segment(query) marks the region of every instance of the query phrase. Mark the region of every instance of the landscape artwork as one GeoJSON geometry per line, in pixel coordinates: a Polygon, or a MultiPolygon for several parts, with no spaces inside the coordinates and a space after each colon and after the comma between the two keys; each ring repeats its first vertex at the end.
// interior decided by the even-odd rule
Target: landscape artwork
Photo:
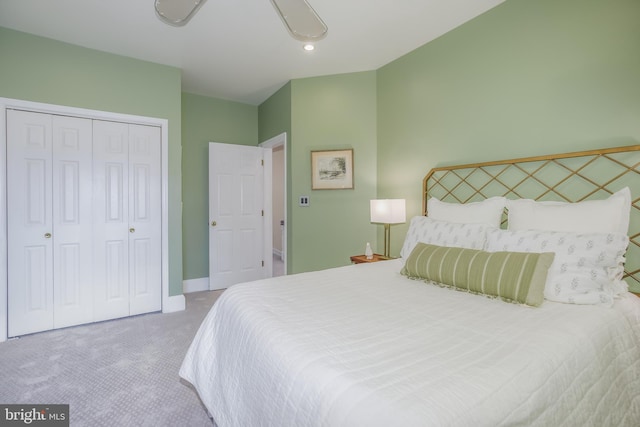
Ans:
{"type": "Polygon", "coordinates": [[[353,149],[344,149],[342,150],[311,151],[312,175],[312,190],[333,189],[353,189],[353,149]]]}

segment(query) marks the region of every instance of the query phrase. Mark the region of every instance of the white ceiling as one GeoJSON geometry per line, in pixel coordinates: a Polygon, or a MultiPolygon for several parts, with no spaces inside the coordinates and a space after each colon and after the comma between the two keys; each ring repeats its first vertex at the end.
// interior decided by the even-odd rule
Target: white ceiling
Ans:
{"type": "Polygon", "coordinates": [[[328,27],[328,36],[316,44],[316,51],[304,52],[301,43],[290,36],[269,0],[208,0],[185,27],[174,27],[164,24],[156,17],[152,0],[0,0],[0,26],[35,34],[90,48],[180,68],[182,72],[182,89],[187,92],[258,105],[291,79],[377,69],[501,3],[506,0],[308,0],[328,27]]]}

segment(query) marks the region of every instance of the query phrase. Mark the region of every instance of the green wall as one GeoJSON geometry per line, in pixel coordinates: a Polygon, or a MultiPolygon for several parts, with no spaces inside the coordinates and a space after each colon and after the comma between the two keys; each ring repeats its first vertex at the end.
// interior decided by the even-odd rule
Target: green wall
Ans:
{"type": "MultiPolygon", "coordinates": [[[[462,163],[637,144],[640,137],[640,3],[636,0],[510,0],[449,33],[394,61],[378,70],[378,197],[403,197],[408,199],[408,217],[419,214],[421,207],[421,180],[432,167],[462,163]]],[[[399,246],[406,224],[395,231],[394,246],[399,246]]]]}
{"type": "MultiPolygon", "coordinates": [[[[266,139],[290,126],[289,179],[289,271],[296,272],[341,265],[346,253],[360,253],[363,238],[375,243],[383,241],[381,231],[368,223],[368,198],[407,198],[407,217],[421,213],[421,180],[431,168],[443,165],[635,144],[640,138],[640,21],[640,3],[636,0],[509,0],[460,27],[371,73],[362,73],[292,80],[290,92],[276,94],[280,98],[291,97],[291,105],[270,99],[259,107],[260,139],[266,139]],[[309,154],[310,150],[349,147],[351,133],[378,143],[376,147],[366,146],[365,153],[375,153],[377,172],[356,177],[356,191],[349,196],[337,191],[310,191],[309,154]],[[374,179],[371,194],[358,193],[363,180],[374,179]],[[297,207],[297,196],[311,195],[311,208],[297,207]],[[327,251],[334,241],[339,242],[344,251],[327,251]],[[375,132],[367,132],[368,117],[376,122],[375,132]],[[367,88],[366,78],[376,80],[376,89],[367,88]],[[360,81],[357,90],[346,81],[360,81]],[[373,105],[378,106],[375,115],[366,109],[373,105]],[[290,123],[276,117],[290,115],[290,123]],[[378,231],[371,238],[371,227],[378,231]]],[[[392,227],[392,254],[397,254],[409,223],[392,227]]],[[[361,173],[369,159],[362,160],[363,144],[355,150],[356,173],[361,173]]]]}
{"type": "Polygon", "coordinates": [[[169,138],[169,295],[182,294],[182,236],[180,204],[181,200],[181,162],[180,158],[181,118],[181,75],[179,69],[101,52],[11,30],[0,27],[0,97],[10,98],[68,106],[167,119],[169,138]]]}
{"type": "Polygon", "coordinates": [[[376,144],[376,72],[366,72],[293,80],[291,92],[291,194],[291,245],[289,249],[290,272],[308,271],[350,264],[349,256],[363,252],[367,240],[376,245],[376,226],[369,223],[369,200],[376,197],[376,165],[377,161],[376,144]],[[354,190],[311,190],[311,151],[336,149],[352,148],[354,152],[354,190]],[[302,194],[310,197],[310,207],[298,207],[297,200],[302,194]]]}
{"type": "Polygon", "coordinates": [[[259,107],[260,140],[264,140],[286,131],[288,135],[288,179],[287,188],[289,200],[288,221],[288,273],[294,273],[321,269],[350,264],[349,256],[363,252],[367,241],[376,243],[376,226],[369,223],[369,200],[376,197],[376,76],[375,71],[292,80],[259,107]],[[311,151],[338,149],[351,147],[354,151],[354,190],[311,190],[311,151]],[[297,201],[302,194],[310,197],[310,207],[299,207],[297,201]]]}
{"type": "Polygon", "coordinates": [[[182,144],[183,234],[183,267],[185,280],[201,278],[209,276],[208,243],[208,142],[217,142],[256,146],[258,142],[258,107],[249,105],[186,93],[182,93],[182,144]]]}
{"type": "Polygon", "coordinates": [[[265,141],[282,133],[285,132],[289,135],[291,131],[291,85],[291,81],[289,81],[258,107],[259,121],[259,138],[260,142],[265,141]]]}
{"type": "MultiPolygon", "coordinates": [[[[261,104],[258,109],[258,123],[259,141],[264,142],[282,133],[286,133],[287,137],[287,143],[286,162],[285,167],[287,176],[291,177],[291,102],[291,81],[284,85],[270,97],[261,104]]],[[[288,178],[285,184],[288,199],[287,208],[287,225],[287,248],[293,248],[293,235],[291,225],[293,221],[293,209],[294,199],[292,195],[292,180],[288,178]]],[[[291,256],[292,250],[288,250],[286,254],[287,258],[287,265],[288,273],[293,270],[289,267],[292,265],[291,256]]]]}

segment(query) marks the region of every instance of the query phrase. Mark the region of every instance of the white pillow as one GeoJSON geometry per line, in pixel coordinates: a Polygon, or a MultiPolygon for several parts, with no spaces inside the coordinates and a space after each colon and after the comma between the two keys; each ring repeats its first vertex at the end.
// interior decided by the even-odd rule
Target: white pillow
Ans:
{"type": "Polygon", "coordinates": [[[432,218],[423,216],[415,216],[411,220],[400,255],[405,261],[418,242],[440,246],[465,248],[472,249],[483,249],[486,241],[487,230],[492,227],[482,224],[463,224],[433,220],[432,218]]]}
{"type": "Polygon", "coordinates": [[[539,202],[529,199],[507,200],[508,216],[508,230],[535,230],[562,231],[580,233],[603,233],[618,232],[626,234],[628,232],[631,203],[630,189],[626,187],[604,200],[592,200],[574,203],[552,202],[539,202]]]}
{"type": "Polygon", "coordinates": [[[495,196],[479,202],[473,202],[464,204],[444,202],[433,197],[427,200],[427,213],[430,218],[441,221],[446,221],[456,223],[462,223],[485,224],[498,228],[500,227],[502,216],[506,201],[504,197],[495,196]]]}
{"type": "Polygon", "coordinates": [[[627,284],[622,280],[624,255],[629,242],[628,235],[621,233],[596,233],[580,234],[567,232],[494,230],[488,230],[486,250],[490,252],[506,251],[542,253],[547,252],[555,252],[555,258],[548,272],[544,294],[546,299],[559,302],[579,304],[598,304],[611,305],[615,296],[628,292],[627,284]]]}

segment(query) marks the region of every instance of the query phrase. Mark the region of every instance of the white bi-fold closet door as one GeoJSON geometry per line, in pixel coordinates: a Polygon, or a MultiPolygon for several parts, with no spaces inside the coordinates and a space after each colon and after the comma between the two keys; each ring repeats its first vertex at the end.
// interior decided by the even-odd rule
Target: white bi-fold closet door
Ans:
{"type": "Polygon", "coordinates": [[[160,128],[149,126],[94,120],[93,157],[94,291],[94,320],[101,320],[161,310],[161,158],[160,128]]]}
{"type": "Polygon", "coordinates": [[[50,329],[160,310],[161,306],[161,218],[160,129],[156,127],[7,109],[7,208],[8,244],[8,336],[15,336],[50,329]]]}

